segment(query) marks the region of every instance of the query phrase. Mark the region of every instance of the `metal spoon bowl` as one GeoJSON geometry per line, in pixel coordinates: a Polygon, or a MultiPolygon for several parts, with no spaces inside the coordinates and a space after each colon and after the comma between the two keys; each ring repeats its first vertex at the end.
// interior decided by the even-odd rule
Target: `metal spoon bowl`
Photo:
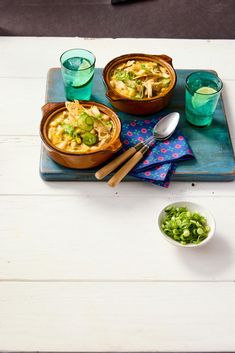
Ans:
{"type": "Polygon", "coordinates": [[[175,130],[177,126],[179,121],[180,115],[178,112],[174,112],[167,115],[157,122],[153,129],[153,134],[156,140],[157,139],[165,139],[172,135],[175,130]]]}
{"type": "Polygon", "coordinates": [[[139,143],[134,146],[135,150],[137,151],[146,145],[150,145],[153,142],[159,140],[165,140],[171,137],[171,136],[174,132],[178,124],[180,118],[180,114],[178,112],[174,112],[167,115],[157,122],[152,131],[153,135],[146,139],[146,140],[139,143]]]}

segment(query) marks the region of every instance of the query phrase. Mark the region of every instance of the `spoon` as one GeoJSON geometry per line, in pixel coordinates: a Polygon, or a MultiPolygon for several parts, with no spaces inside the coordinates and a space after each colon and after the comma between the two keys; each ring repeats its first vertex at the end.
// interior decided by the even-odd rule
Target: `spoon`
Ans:
{"type": "MultiPolygon", "coordinates": [[[[147,151],[152,143],[156,140],[164,140],[170,137],[173,133],[179,121],[180,116],[178,112],[174,112],[167,115],[157,122],[153,129],[153,136],[152,136],[144,141],[139,143],[125,151],[125,152],[109,163],[96,172],[95,176],[98,180],[102,180],[106,176],[109,174],[128,159],[133,156],[135,156],[128,161],[129,164],[133,158],[138,159],[135,155],[139,151],[138,160],[129,170],[129,171],[134,167],[147,151]]],[[[115,181],[114,176],[110,179],[109,184],[111,186],[116,186],[111,184],[115,181]]],[[[128,172],[117,182],[119,183],[128,172]]],[[[122,167],[126,167],[127,163],[122,167]]],[[[120,169],[119,173],[123,169],[120,169]]]]}
{"type": "MultiPolygon", "coordinates": [[[[153,130],[153,138],[151,142],[158,140],[162,141],[168,138],[172,135],[175,130],[177,125],[178,125],[180,115],[176,112],[175,112],[168,115],[159,121],[155,126],[153,130]]],[[[113,187],[117,186],[120,182],[133,168],[143,157],[147,151],[148,151],[150,146],[147,142],[142,148],[136,152],[130,160],[126,162],[120,170],[109,180],[108,185],[112,187],[113,187]]]]}

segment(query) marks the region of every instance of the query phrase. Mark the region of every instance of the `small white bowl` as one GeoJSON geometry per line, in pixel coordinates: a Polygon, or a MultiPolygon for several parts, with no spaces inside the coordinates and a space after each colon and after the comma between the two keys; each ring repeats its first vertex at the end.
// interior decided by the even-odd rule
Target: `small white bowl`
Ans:
{"type": "Polygon", "coordinates": [[[180,201],[182,202],[177,202],[166,205],[159,213],[158,216],[158,226],[161,233],[165,240],[166,240],[172,244],[179,247],[190,248],[200,247],[205,245],[211,240],[215,233],[216,226],[214,218],[209,211],[204,208],[198,204],[192,202],[184,201],[180,201]],[[165,234],[161,228],[161,225],[165,216],[166,216],[165,209],[166,208],[171,206],[180,207],[186,207],[188,210],[193,212],[198,211],[199,214],[204,216],[205,217],[210,228],[207,238],[200,243],[198,244],[190,244],[184,245],[165,234]]]}

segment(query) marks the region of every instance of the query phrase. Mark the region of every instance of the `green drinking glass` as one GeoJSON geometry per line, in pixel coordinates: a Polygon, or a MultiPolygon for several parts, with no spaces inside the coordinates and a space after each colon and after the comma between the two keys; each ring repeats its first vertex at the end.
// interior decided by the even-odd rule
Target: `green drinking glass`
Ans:
{"type": "Polygon", "coordinates": [[[95,63],[96,59],[94,55],[90,51],[83,49],[70,49],[62,54],[60,58],[61,66],[61,70],[64,83],[66,98],[69,100],[89,100],[91,96],[92,89],[93,79],[95,68],[95,63]]]}
{"type": "Polygon", "coordinates": [[[186,87],[185,108],[186,118],[188,122],[195,126],[202,127],[208,126],[212,123],[214,113],[219,99],[223,84],[219,77],[214,73],[207,71],[198,71],[189,75],[186,80],[186,87]]]}

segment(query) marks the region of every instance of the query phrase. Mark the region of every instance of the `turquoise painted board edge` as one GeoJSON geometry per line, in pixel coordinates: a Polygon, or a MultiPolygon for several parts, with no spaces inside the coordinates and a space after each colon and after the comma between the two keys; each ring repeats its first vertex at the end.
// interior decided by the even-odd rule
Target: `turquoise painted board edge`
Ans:
{"type": "MultiPolygon", "coordinates": [[[[235,163],[233,150],[226,117],[224,109],[222,96],[220,99],[217,106],[212,125],[210,127],[202,128],[193,127],[186,122],[184,111],[184,103],[185,81],[186,77],[192,72],[198,70],[176,70],[177,74],[177,83],[172,100],[168,107],[160,112],[147,116],[151,118],[164,115],[172,111],[179,111],[181,116],[179,128],[187,138],[194,152],[196,159],[195,161],[185,161],[177,166],[176,173],[172,176],[172,180],[199,181],[229,181],[235,179],[235,163]]],[[[43,147],[42,148],[39,171],[43,180],[65,180],[96,181],[94,174],[97,169],[85,170],[77,170],[65,168],[52,161],[47,155],[43,147]]],[[[48,71],[46,93],[46,102],[57,102],[66,101],[64,91],[60,68],[53,68],[48,71]]],[[[91,100],[97,101],[112,107],[105,95],[105,88],[102,81],[102,69],[97,68],[95,74],[91,100]]],[[[143,119],[140,117],[131,115],[117,111],[121,120],[143,119]]],[[[132,177],[128,176],[125,180],[139,180],[132,177]]]]}

